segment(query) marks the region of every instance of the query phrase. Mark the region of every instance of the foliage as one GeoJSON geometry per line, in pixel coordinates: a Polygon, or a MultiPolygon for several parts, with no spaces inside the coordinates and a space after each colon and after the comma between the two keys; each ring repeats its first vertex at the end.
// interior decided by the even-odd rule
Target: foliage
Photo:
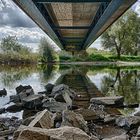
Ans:
{"type": "Polygon", "coordinates": [[[32,49],[27,48],[29,47],[24,46],[18,42],[17,38],[15,37],[17,36],[8,36],[4,38],[3,38],[0,45],[1,54],[0,55],[0,63],[12,63],[10,64],[17,63],[27,63],[36,62],[37,60],[37,55],[36,53],[32,53],[31,50],[32,49]]]}
{"type": "Polygon", "coordinates": [[[55,52],[53,46],[48,42],[46,38],[42,38],[40,41],[39,49],[40,59],[41,62],[55,62],[56,60],[57,59],[55,54],[57,53],[55,52]]]}
{"type": "Polygon", "coordinates": [[[140,48],[139,49],[140,39],[140,19],[137,15],[137,14],[130,10],[125,14],[106,31],[102,36],[102,43],[104,48],[117,53],[117,57],[120,58],[121,54],[129,54],[136,55],[140,48]]]}

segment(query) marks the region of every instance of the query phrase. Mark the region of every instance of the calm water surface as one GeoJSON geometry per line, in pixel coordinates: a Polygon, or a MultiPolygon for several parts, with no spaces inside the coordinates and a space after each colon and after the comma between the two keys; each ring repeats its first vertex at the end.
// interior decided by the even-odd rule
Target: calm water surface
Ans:
{"type": "MultiPolygon", "coordinates": [[[[73,66],[57,65],[53,66],[51,65],[47,65],[45,66],[17,66],[19,67],[1,66],[0,69],[0,89],[6,88],[5,89],[7,90],[8,94],[5,96],[0,96],[0,108],[8,106],[10,106],[6,104],[9,102],[9,96],[12,95],[16,94],[15,88],[21,84],[22,85],[31,85],[33,88],[36,94],[40,91],[44,91],[45,89],[45,85],[48,83],[59,84],[63,83],[68,85],[73,89],[81,96],[82,100],[83,101],[77,101],[76,105],[83,107],[88,107],[90,98],[97,96],[104,96],[121,95],[125,97],[125,104],[139,103],[140,105],[140,68],[130,68],[128,67],[122,68],[116,67],[118,68],[99,67],[95,66],[77,66],[71,65],[73,66]]],[[[14,116],[21,118],[22,118],[23,112],[22,110],[21,112],[1,114],[0,117],[5,116],[9,117],[14,116]]],[[[140,110],[140,106],[139,108],[131,109],[126,109],[120,110],[124,115],[132,114],[137,111],[140,110]]]]}

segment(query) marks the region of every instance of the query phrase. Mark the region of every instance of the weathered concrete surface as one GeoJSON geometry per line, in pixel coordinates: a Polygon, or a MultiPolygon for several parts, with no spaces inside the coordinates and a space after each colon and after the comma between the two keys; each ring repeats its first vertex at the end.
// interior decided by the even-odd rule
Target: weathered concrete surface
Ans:
{"type": "Polygon", "coordinates": [[[70,126],[77,127],[83,130],[88,133],[89,131],[88,126],[87,128],[87,124],[82,115],[80,114],[75,113],[72,111],[66,110],[68,111],[63,111],[62,116],[62,124],[60,125],[65,126],[70,126]]]}
{"type": "Polygon", "coordinates": [[[32,127],[37,127],[44,128],[48,129],[53,127],[54,124],[52,118],[52,113],[51,113],[47,110],[46,109],[42,111],[30,122],[29,126],[32,127]]]}
{"type": "Polygon", "coordinates": [[[66,126],[54,129],[45,129],[34,127],[27,127],[23,126],[23,127],[19,129],[21,130],[17,130],[22,132],[18,133],[15,134],[14,140],[51,140],[49,139],[54,140],[90,140],[90,136],[89,136],[83,131],[78,128],[66,126]],[[18,139],[17,136],[18,134],[19,134],[18,139]]]}
{"type": "Polygon", "coordinates": [[[123,105],[124,99],[124,97],[122,96],[111,96],[107,97],[99,97],[93,98],[89,101],[94,104],[107,105],[123,105]]]}

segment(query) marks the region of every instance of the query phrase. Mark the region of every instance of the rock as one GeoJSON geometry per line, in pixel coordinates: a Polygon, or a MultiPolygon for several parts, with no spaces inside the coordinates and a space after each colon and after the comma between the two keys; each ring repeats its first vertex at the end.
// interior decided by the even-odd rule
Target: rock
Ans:
{"type": "Polygon", "coordinates": [[[112,96],[108,97],[99,97],[93,98],[89,101],[94,104],[105,105],[109,106],[118,105],[123,105],[124,99],[124,97],[122,96],[112,96]]]}
{"type": "Polygon", "coordinates": [[[2,131],[0,131],[0,136],[6,136],[14,133],[15,129],[13,128],[10,129],[2,131]]]}
{"type": "Polygon", "coordinates": [[[99,118],[99,116],[97,116],[96,112],[92,110],[88,109],[86,109],[80,108],[82,109],[78,109],[74,111],[74,112],[82,115],[85,121],[86,119],[86,121],[93,120],[98,120],[99,118]]]}
{"type": "Polygon", "coordinates": [[[33,127],[24,127],[21,131],[17,139],[15,139],[15,136],[14,139],[15,140],[32,140],[30,139],[35,140],[51,140],[49,139],[56,140],[90,140],[90,136],[89,136],[84,132],[78,128],[65,126],[63,127],[52,129],[45,129],[33,127]]]}
{"type": "Polygon", "coordinates": [[[89,130],[87,126],[87,122],[86,122],[81,114],[73,113],[75,112],[71,111],[67,110],[68,111],[63,111],[62,118],[62,124],[60,125],[65,126],[70,126],[77,127],[83,130],[87,133],[89,132],[89,130]]]}
{"type": "Polygon", "coordinates": [[[118,116],[113,116],[115,115],[111,116],[110,114],[106,115],[104,118],[104,122],[107,123],[114,123],[117,117],[118,116]]]}
{"type": "Polygon", "coordinates": [[[10,102],[11,102],[15,103],[20,102],[20,96],[18,95],[11,95],[10,98],[10,102]]]}
{"type": "Polygon", "coordinates": [[[0,108],[0,114],[5,113],[5,108],[0,108]]]}
{"type": "Polygon", "coordinates": [[[118,136],[125,134],[126,134],[126,131],[123,129],[113,125],[110,125],[106,124],[108,125],[104,125],[100,124],[102,125],[97,125],[95,126],[95,130],[94,130],[96,133],[98,137],[99,135],[100,140],[101,139],[105,138],[103,139],[107,138],[108,138],[108,139],[113,137],[118,136]]]}
{"type": "Polygon", "coordinates": [[[30,95],[33,94],[34,94],[32,87],[30,85],[26,86],[19,85],[21,86],[16,87],[16,91],[18,95],[19,94],[22,92],[29,92],[30,90],[30,95]],[[32,92],[32,93],[31,94],[31,92],[32,92]]]}
{"type": "Polygon", "coordinates": [[[132,137],[131,140],[140,140],[140,137],[132,137]]]}
{"type": "Polygon", "coordinates": [[[24,86],[20,85],[20,86],[16,88],[17,94],[19,97],[21,101],[25,98],[31,95],[34,95],[34,92],[31,86],[30,85],[26,86],[24,86]]]}
{"type": "Polygon", "coordinates": [[[8,112],[12,112],[13,113],[18,112],[22,110],[23,110],[23,108],[22,103],[19,103],[12,105],[6,108],[7,113],[8,112]]]}
{"type": "Polygon", "coordinates": [[[61,112],[57,112],[53,114],[54,126],[55,128],[59,128],[61,126],[62,118],[62,113],[61,112]]]}
{"type": "Polygon", "coordinates": [[[2,89],[4,90],[0,90],[0,98],[2,96],[6,96],[7,94],[7,92],[5,88],[2,89]]]}
{"type": "Polygon", "coordinates": [[[34,108],[39,107],[42,105],[43,96],[41,95],[29,95],[31,96],[27,96],[27,97],[22,99],[23,107],[30,109],[34,108]]]}
{"type": "Polygon", "coordinates": [[[32,121],[35,119],[35,116],[31,116],[23,120],[22,125],[24,125],[28,126],[31,122],[32,121]]]}
{"type": "Polygon", "coordinates": [[[48,94],[51,94],[52,90],[54,86],[54,84],[48,83],[45,87],[46,90],[48,94]]]}
{"type": "Polygon", "coordinates": [[[140,137],[140,125],[137,132],[137,135],[135,136],[140,137]]]}
{"type": "Polygon", "coordinates": [[[128,130],[140,125],[140,117],[136,116],[130,116],[126,117],[120,117],[116,119],[116,124],[121,127],[123,127],[128,130]]]}
{"type": "Polygon", "coordinates": [[[109,114],[105,111],[104,112],[105,108],[104,105],[90,104],[89,108],[88,109],[93,111],[96,112],[97,116],[98,116],[102,119],[104,119],[105,116],[109,114]]]}
{"type": "Polygon", "coordinates": [[[54,87],[52,91],[51,96],[53,96],[56,101],[60,101],[61,102],[65,101],[69,106],[72,106],[72,98],[73,100],[76,96],[75,92],[68,87],[68,86],[64,84],[60,84],[60,85],[54,87]]]}
{"type": "Polygon", "coordinates": [[[49,110],[51,112],[62,112],[63,110],[67,110],[67,104],[66,103],[58,102],[54,101],[56,100],[46,100],[43,104],[43,108],[45,108],[49,110]]]}
{"type": "Polygon", "coordinates": [[[44,128],[48,129],[53,127],[54,123],[52,119],[52,115],[53,117],[52,113],[51,113],[45,109],[46,110],[41,111],[30,123],[29,126],[32,127],[37,127],[44,128]]]}
{"type": "Polygon", "coordinates": [[[140,111],[139,111],[135,113],[134,116],[140,116],[140,111]]]}
{"type": "Polygon", "coordinates": [[[106,138],[102,140],[129,140],[129,136],[125,134],[122,135],[118,136],[117,136],[110,138],[106,138]]]}

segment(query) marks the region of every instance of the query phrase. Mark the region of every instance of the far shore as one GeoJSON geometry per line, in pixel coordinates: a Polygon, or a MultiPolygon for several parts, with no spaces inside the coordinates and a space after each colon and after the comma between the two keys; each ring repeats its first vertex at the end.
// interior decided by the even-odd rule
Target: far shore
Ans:
{"type": "Polygon", "coordinates": [[[100,66],[106,65],[104,66],[109,65],[124,66],[140,66],[140,62],[133,62],[119,61],[114,62],[100,61],[95,61],[93,62],[63,62],[57,63],[56,61],[56,64],[61,64],[68,65],[66,64],[73,65],[94,65],[99,66],[102,65],[100,66]]]}

